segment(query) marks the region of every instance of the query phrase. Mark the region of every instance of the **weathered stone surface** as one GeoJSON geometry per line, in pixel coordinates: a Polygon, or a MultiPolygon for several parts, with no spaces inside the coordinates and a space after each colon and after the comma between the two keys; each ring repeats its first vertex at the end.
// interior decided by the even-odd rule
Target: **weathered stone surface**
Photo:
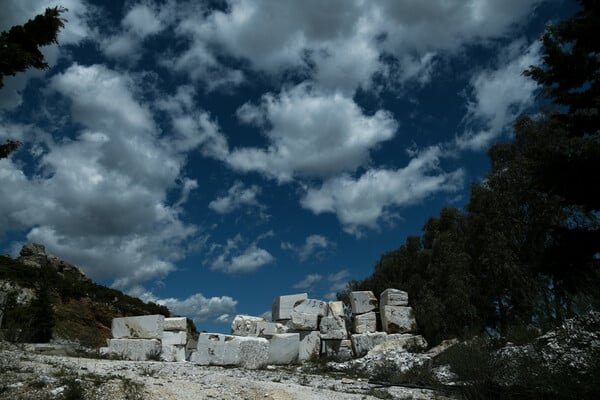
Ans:
{"type": "Polygon", "coordinates": [[[268,364],[283,365],[294,364],[298,362],[300,339],[300,333],[287,333],[283,334],[273,334],[269,340],[269,349],[268,364]]]}
{"type": "Polygon", "coordinates": [[[407,351],[414,352],[426,349],[428,345],[426,340],[421,335],[403,334],[393,334],[388,336],[384,342],[377,345],[367,353],[370,355],[384,354],[391,351],[407,351]]]}
{"type": "Polygon", "coordinates": [[[288,327],[280,323],[272,322],[268,322],[257,322],[257,329],[256,336],[261,337],[269,337],[273,335],[287,333],[288,327]]]}
{"type": "Polygon", "coordinates": [[[352,349],[352,345],[351,340],[322,340],[322,354],[328,357],[332,358],[337,361],[346,361],[352,359],[354,354],[352,349]]]}
{"type": "Polygon", "coordinates": [[[164,331],[162,337],[161,341],[163,345],[185,345],[187,342],[187,332],[183,331],[164,331]]]}
{"type": "Polygon", "coordinates": [[[358,334],[370,332],[377,332],[377,321],[375,312],[369,312],[362,314],[355,314],[353,317],[353,331],[358,334]]]}
{"type": "Polygon", "coordinates": [[[332,301],[328,303],[329,309],[329,311],[327,315],[332,315],[337,317],[344,318],[345,313],[344,312],[344,303],[341,301],[332,301]]]}
{"type": "Polygon", "coordinates": [[[265,318],[245,315],[236,315],[231,325],[231,331],[233,335],[240,336],[257,336],[258,329],[257,328],[258,323],[266,322],[265,318]]]}
{"type": "Polygon", "coordinates": [[[384,308],[383,307],[387,305],[394,306],[408,306],[408,294],[407,292],[396,289],[389,288],[382,292],[380,298],[380,307],[384,308]]]}
{"type": "Polygon", "coordinates": [[[162,350],[161,342],[156,339],[110,339],[109,344],[109,349],[110,353],[124,359],[138,361],[143,361],[151,359],[154,359],[159,356],[162,350]]]}
{"type": "Polygon", "coordinates": [[[417,330],[417,326],[412,307],[398,306],[384,306],[381,313],[382,325],[384,330],[389,333],[406,333],[417,330]]]}
{"type": "Polygon", "coordinates": [[[293,308],[293,312],[296,312],[308,314],[315,314],[319,316],[323,316],[327,315],[329,308],[327,302],[319,300],[311,299],[306,299],[296,303],[293,308]]]}
{"type": "Polygon", "coordinates": [[[111,329],[112,337],[116,339],[125,338],[161,339],[163,331],[165,317],[162,315],[149,315],[147,316],[140,316],[116,318],[112,319],[112,327],[111,329]]]}
{"type": "Polygon", "coordinates": [[[304,362],[316,359],[319,357],[321,348],[321,340],[320,333],[316,331],[312,331],[308,332],[300,332],[299,354],[298,358],[300,362],[304,362]]]}
{"type": "Polygon", "coordinates": [[[163,343],[162,347],[161,360],[169,362],[181,362],[186,361],[186,351],[185,346],[179,345],[164,345],[163,343]]]}
{"type": "Polygon", "coordinates": [[[265,366],[268,362],[269,350],[269,342],[264,338],[235,336],[209,333],[201,333],[198,340],[197,351],[193,352],[190,357],[190,361],[202,365],[239,366],[250,369],[257,369],[265,366]]]}
{"type": "Polygon", "coordinates": [[[347,339],[348,336],[346,328],[344,319],[341,317],[333,315],[329,315],[322,318],[319,327],[322,339],[347,339]]]}
{"type": "Polygon", "coordinates": [[[362,357],[368,353],[372,349],[376,346],[386,341],[388,335],[384,332],[375,332],[369,333],[355,334],[351,335],[352,348],[356,357],[362,357]]]}
{"type": "Polygon", "coordinates": [[[294,309],[291,314],[291,329],[299,331],[304,331],[317,330],[319,321],[319,315],[315,314],[311,314],[299,312],[294,309]]]}
{"type": "Polygon", "coordinates": [[[40,267],[47,266],[53,269],[63,275],[67,275],[81,281],[92,281],[76,266],[66,262],[53,255],[46,254],[44,245],[33,243],[28,243],[21,248],[20,255],[17,259],[20,263],[34,267],[40,267]]]}
{"type": "Polygon", "coordinates": [[[372,311],[376,309],[378,304],[377,300],[372,291],[355,291],[350,293],[350,301],[352,309],[352,314],[361,314],[366,313],[372,311]]]}
{"type": "Polygon", "coordinates": [[[274,301],[272,307],[272,320],[275,321],[283,320],[287,320],[291,319],[291,313],[295,304],[299,301],[308,299],[307,293],[302,293],[300,294],[296,294],[281,296],[277,297],[274,301]]]}
{"type": "Polygon", "coordinates": [[[169,318],[165,318],[164,323],[163,330],[166,331],[186,331],[187,329],[187,319],[184,317],[171,317],[169,318]]]}

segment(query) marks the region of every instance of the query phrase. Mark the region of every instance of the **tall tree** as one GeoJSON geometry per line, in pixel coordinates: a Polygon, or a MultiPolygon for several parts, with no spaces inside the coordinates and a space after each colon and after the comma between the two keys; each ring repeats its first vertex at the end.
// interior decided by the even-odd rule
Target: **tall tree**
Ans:
{"type": "MultiPolygon", "coordinates": [[[[45,69],[49,67],[39,47],[57,42],[57,36],[65,21],[60,16],[67,9],[59,7],[46,8],[45,12],[28,21],[23,25],[17,25],[0,34],[0,90],[4,85],[3,80],[4,76],[13,76],[30,68],[45,69]]],[[[0,159],[5,158],[21,144],[16,141],[10,140],[0,146],[0,159]]]]}

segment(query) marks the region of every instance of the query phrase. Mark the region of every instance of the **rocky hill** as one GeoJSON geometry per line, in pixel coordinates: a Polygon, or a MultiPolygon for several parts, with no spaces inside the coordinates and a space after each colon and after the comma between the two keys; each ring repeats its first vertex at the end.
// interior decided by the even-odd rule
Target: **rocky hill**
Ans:
{"type": "Polygon", "coordinates": [[[168,308],[152,303],[147,303],[118,291],[94,283],[76,266],[45,252],[44,246],[32,243],[23,247],[18,258],[14,259],[7,256],[0,256],[0,332],[4,339],[16,342],[68,341],[91,347],[105,346],[110,334],[111,320],[116,317],[136,315],[161,314],[171,316],[168,308]]]}

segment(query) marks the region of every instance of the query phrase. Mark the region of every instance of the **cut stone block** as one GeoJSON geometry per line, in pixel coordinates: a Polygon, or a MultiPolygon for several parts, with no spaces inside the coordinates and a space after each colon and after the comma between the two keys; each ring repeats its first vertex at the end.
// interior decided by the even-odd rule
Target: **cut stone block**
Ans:
{"type": "Polygon", "coordinates": [[[169,318],[165,318],[164,323],[163,330],[166,331],[186,331],[187,329],[187,319],[184,317],[171,317],[169,318]]]}
{"type": "Polygon", "coordinates": [[[333,359],[337,361],[346,361],[352,359],[354,354],[352,348],[351,340],[322,340],[322,354],[333,359]]]}
{"type": "Polygon", "coordinates": [[[110,353],[124,359],[138,361],[144,361],[157,358],[161,354],[162,350],[161,342],[156,339],[124,339],[110,339],[109,348],[110,353]]]}
{"type": "Polygon", "coordinates": [[[169,362],[181,362],[186,361],[186,350],[185,346],[179,345],[164,345],[163,343],[162,347],[161,360],[169,362]]]}
{"type": "Polygon", "coordinates": [[[264,338],[235,336],[209,333],[201,333],[198,340],[198,349],[191,354],[190,361],[202,365],[238,366],[250,369],[256,369],[264,367],[268,363],[269,351],[269,342],[264,338]]]}
{"type": "Polygon", "coordinates": [[[311,314],[299,312],[294,309],[291,315],[291,326],[292,330],[303,331],[318,330],[319,319],[319,315],[315,314],[311,314]]]}
{"type": "Polygon", "coordinates": [[[417,326],[412,307],[398,306],[384,306],[381,313],[382,325],[384,330],[389,333],[406,333],[417,330],[417,326]]]}
{"type": "Polygon", "coordinates": [[[369,355],[384,354],[392,350],[396,351],[401,350],[413,352],[425,350],[428,345],[426,340],[421,335],[403,334],[393,334],[388,336],[384,342],[377,345],[369,351],[369,355]]]}
{"type": "Polygon", "coordinates": [[[257,329],[256,336],[261,337],[269,337],[278,334],[282,334],[287,333],[288,327],[280,323],[272,322],[263,322],[257,322],[257,329]]]}
{"type": "Polygon", "coordinates": [[[329,311],[327,315],[332,315],[337,317],[344,318],[345,313],[344,312],[344,303],[341,301],[332,301],[328,303],[329,309],[329,311]]]}
{"type": "Polygon", "coordinates": [[[192,352],[197,350],[197,339],[196,339],[192,336],[193,337],[189,337],[185,347],[186,355],[186,360],[189,360],[192,352]]]}
{"type": "Polygon", "coordinates": [[[163,330],[165,317],[162,315],[150,315],[146,316],[139,316],[116,318],[112,320],[111,334],[114,339],[128,338],[151,339],[161,339],[163,330]]]}
{"type": "Polygon", "coordinates": [[[320,355],[321,345],[321,340],[320,333],[316,331],[312,331],[310,332],[300,332],[299,356],[298,357],[299,362],[304,362],[313,360],[318,359],[320,355]]]}
{"type": "Polygon", "coordinates": [[[344,318],[333,315],[329,315],[323,318],[322,317],[319,327],[322,339],[347,339],[348,336],[346,328],[344,318]]]}
{"type": "Polygon", "coordinates": [[[355,291],[350,293],[350,301],[352,309],[352,314],[361,314],[366,313],[372,311],[376,309],[378,304],[377,300],[372,291],[355,291]]]}
{"type": "Polygon", "coordinates": [[[308,299],[307,293],[303,293],[301,294],[297,294],[281,296],[277,297],[274,301],[272,307],[272,321],[287,320],[291,319],[291,313],[295,304],[299,301],[308,299]]]}
{"type": "Polygon", "coordinates": [[[284,334],[274,334],[269,340],[269,349],[268,364],[285,365],[294,364],[298,362],[300,339],[300,333],[286,333],[284,334]]]}
{"type": "Polygon", "coordinates": [[[162,337],[161,341],[163,346],[166,345],[185,345],[187,342],[187,332],[183,331],[164,331],[162,337]]]}
{"type": "Polygon", "coordinates": [[[362,314],[357,314],[353,316],[353,331],[358,334],[370,332],[377,332],[377,320],[375,311],[362,314]]]}
{"type": "Polygon", "coordinates": [[[380,307],[383,307],[387,305],[394,306],[408,306],[408,293],[397,289],[392,289],[390,288],[385,290],[381,293],[380,300],[380,307]]]}
{"type": "Polygon", "coordinates": [[[311,299],[307,299],[296,303],[293,308],[293,312],[298,312],[306,314],[314,314],[319,316],[323,316],[327,315],[329,308],[327,302],[319,300],[311,299]]]}
{"type": "Polygon", "coordinates": [[[352,347],[354,352],[355,357],[362,357],[368,353],[372,349],[376,346],[386,341],[388,335],[384,332],[375,332],[371,333],[354,334],[351,336],[352,347]]]}
{"type": "Polygon", "coordinates": [[[258,329],[257,328],[257,324],[262,322],[266,322],[265,318],[245,315],[236,315],[232,323],[231,328],[232,334],[238,336],[257,336],[258,329]]]}

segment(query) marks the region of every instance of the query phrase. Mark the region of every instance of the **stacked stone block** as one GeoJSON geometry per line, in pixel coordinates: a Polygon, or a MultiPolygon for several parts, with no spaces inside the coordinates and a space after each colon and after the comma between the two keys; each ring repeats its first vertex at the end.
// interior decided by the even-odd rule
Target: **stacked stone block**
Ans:
{"type": "Polygon", "coordinates": [[[144,360],[153,359],[159,356],[162,351],[161,341],[162,337],[165,317],[162,315],[150,315],[146,316],[141,316],[117,318],[113,319],[111,327],[111,331],[112,339],[108,339],[108,347],[101,351],[106,353],[115,355],[124,359],[135,360],[144,360]]]}
{"type": "Polygon", "coordinates": [[[162,347],[161,359],[165,361],[175,361],[179,362],[186,361],[188,350],[187,346],[190,339],[187,330],[187,319],[184,317],[175,317],[171,318],[165,318],[164,323],[161,341],[162,347]]]}
{"type": "Polygon", "coordinates": [[[408,293],[395,289],[386,289],[381,295],[380,311],[383,330],[388,333],[407,333],[415,331],[417,327],[412,307],[408,307],[408,293]]]}
{"type": "Polygon", "coordinates": [[[378,302],[372,291],[356,291],[350,293],[350,301],[352,309],[353,319],[353,333],[359,334],[377,331],[377,320],[376,313],[373,311],[377,309],[378,302]]]}

